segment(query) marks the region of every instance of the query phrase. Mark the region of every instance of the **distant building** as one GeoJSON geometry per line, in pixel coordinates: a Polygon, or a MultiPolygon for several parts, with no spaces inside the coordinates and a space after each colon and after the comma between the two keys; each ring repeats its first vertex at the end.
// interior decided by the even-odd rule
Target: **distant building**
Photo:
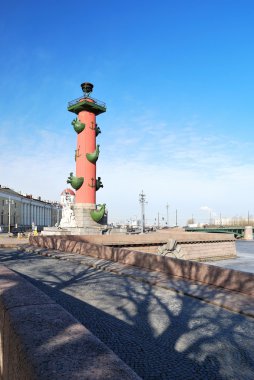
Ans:
{"type": "Polygon", "coordinates": [[[134,228],[137,228],[141,227],[141,220],[138,220],[136,217],[135,219],[131,219],[129,225],[134,228]]]}
{"type": "Polygon", "coordinates": [[[15,227],[22,227],[25,231],[35,226],[40,230],[46,226],[53,226],[61,220],[61,207],[59,203],[41,200],[41,197],[35,198],[31,195],[24,195],[13,190],[7,187],[2,187],[0,184],[0,222],[1,230],[7,232],[10,224],[11,231],[15,227]],[[10,220],[9,217],[9,208],[10,210],[10,220]]]}
{"type": "Polygon", "coordinates": [[[234,224],[234,220],[231,218],[216,218],[218,219],[214,219],[214,225],[218,225],[229,226],[234,224]]]}

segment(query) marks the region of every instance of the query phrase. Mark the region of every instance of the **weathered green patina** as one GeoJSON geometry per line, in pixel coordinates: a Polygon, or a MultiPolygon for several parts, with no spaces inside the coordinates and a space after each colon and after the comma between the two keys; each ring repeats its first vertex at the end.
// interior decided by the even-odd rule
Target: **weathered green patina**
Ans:
{"type": "Polygon", "coordinates": [[[95,222],[99,222],[103,217],[105,213],[106,204],[100,204],[96,206],[99,207],[99,208],[95,210],[91,210],[90,213],[90,214],[92,218],[95,222]]]}
{"type": "Polygon", "coordinates": [[[84,177],[77,177],[73,176],[73,174],[71,171],[70,175],[67,180],[67,183],[71,184],[72,187],[76,190],[77,190],[82,186],[84,181],[84,177]]]}
{"type": "Polygon", "coordinates": [[[100,126],[99,128],[97,125],[97,123],[96,126],[96,138],[101,132],[100,126]]]}
{"type": "Polygon", "coordinates": [[[78,134],[82,132],[85,128],[85,124],[80,122],[78,119],[79,118],[77,118],[73,120],[71,124],[72,124],[74,129],[78,134]]]}
{"type": "Polygon", "coordinates": [[[86,156],[89,162],[93,163],[97,163],[96,162],[98,159],[100,151],[99,149],[100,145],[97,145],[95,151],[91,153],[87,153],[86,156]]]}
{"type": "Polygon", "coordinates": [[[78,148],[77,150],[76,148],[75,153],[75,160],[76,162],[77,158],[81,156],[78,148]]]}
{"type": "Polygon", "coordinates": [[[86,111],[94,113],[96,115],[98,115],[106,111],[106,104],[97,100],[93,99],[93,103],[89,100],[93,98],[88,97],[90,98],[82,98],[76,99],[68,103],[68,111],[72,112],[77,114],[82,111],[86,111]]]}
{"type": "Polygon", "coordinates": [[[99,178],[96,180],[96,191],[97,191],[101,188],[103,188],[103,184],[101,180],[101,177],[97,177],[99,178]]]}

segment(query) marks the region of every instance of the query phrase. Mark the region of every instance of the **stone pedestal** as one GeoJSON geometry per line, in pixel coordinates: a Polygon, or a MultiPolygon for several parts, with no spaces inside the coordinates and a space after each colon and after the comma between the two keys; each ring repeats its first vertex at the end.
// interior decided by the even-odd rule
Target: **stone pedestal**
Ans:
{"type": "Polygon", "coordinates": [[[96,208],[95,204],[89,204],[77,203],[72,206],[73,208],[76,226],[77,227],[66,226],[62,227],[47,227],[42,230],[42,235],[46,236],[51,235],[62,235],[60,236],[69,235],[100,235],[104,234],[108,232],[107,220],[103,219],[98,223],[93,220],[90,214],[90,211],[96,208]]]}
{"type": "Polygon", "coordinates": [[[77,203],[73,206],[76,224],[77,227],[80,228],[96,226],[97,228],[98,224],[97,223],[93,221],[90,215],[90,211],[96,208],[94,204],[87,204],[77,203]]]}
{"type": "Polygon", "coordinates": [[[104,229],[107,225],[107,221],[104,220],[104,218],[98,223],[93,220],[90,214],[90,211],[95,209],[97,205],[93,204],[89,204],[77,203],[73,206],[76,224],[78,228],[99,228],[104,227],[104,229]]]}
{"type": "Polygon", "coordinates": [[[244,240],[253,240],[253,227],[251,226],[247,226],[245,227],[244,236],[244,240]]]}
{"type": "Polygon", "coordinates": [[[76,235],[103,235],[108,233],[108,229],[107,226],[99,225],[96,226],[98,227],[89,227],[77,228],[79,227],[73,228],[67,228],[49,227],[45,227],[41,233],[41,235],[46,236],[61,235],[59,236],[76,235]]]}

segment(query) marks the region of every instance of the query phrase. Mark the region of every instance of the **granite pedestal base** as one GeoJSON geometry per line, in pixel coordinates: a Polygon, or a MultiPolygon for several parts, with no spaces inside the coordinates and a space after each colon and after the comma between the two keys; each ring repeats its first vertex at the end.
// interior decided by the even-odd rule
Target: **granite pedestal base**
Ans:
{"type": "Polygon", "coordinates": [[[46,236],[59,235],[63,236],[68,235],[101,235],[106,234],[108,230],[107,226],[100,226],[98,227],[85,227],[81,228],[77,227],[73,228],[74,227],[67,228],[49,227],[45,227],[41,233],[41,235],[46,236]]]}
{"type": "Polygon", "coordinates": [[[54,235],[101,235],[106,233],[108,229],[107,225],[107,221],[103,218],[100,223],[95,222],[90,215],[90,211],[95,209],[96,205],[94,204],[85,204],[79,203],[81,204],[75,204],[73,207],[75,218],[76,223],[77,227],[66,227],[62,228],[56,227],[45,227],[41,234],[45,236],[54,235]]]}

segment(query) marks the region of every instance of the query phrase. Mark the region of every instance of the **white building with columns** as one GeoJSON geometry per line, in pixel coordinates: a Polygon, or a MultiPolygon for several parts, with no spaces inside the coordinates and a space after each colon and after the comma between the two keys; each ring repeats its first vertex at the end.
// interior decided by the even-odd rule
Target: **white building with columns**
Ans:
{"type": "Polygon", "coordinates": [[[43,201],[40,196],[36,198],[31,195],[19,193],[7,187],[2,187],[0,184],[0,225],[2,230],[7,232],[10,224],[10,229],[16,227],[20,227],[26,230],[30,229],[37,225],[37,230],[41,230],[43,227],[54,226],[61,220],[61,206],[58,202],[43,201]]]}

